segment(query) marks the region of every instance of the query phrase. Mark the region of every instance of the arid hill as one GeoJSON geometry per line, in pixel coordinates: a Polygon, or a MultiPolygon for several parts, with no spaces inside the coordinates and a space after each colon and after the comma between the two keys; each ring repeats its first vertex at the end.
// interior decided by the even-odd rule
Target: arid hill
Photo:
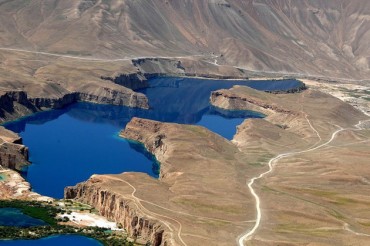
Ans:
{"type": "Polygon", "coordinates": [[[16,48],[79,56],[109,58],[199,55],[213,63],[235,65],[250,70],[278,72],[284,74],[291,73],[318,76],[364,79],[369,76],[370,50],[368,43],[370,32],[370,2],[365,0],[308,1],[246,0],[189,0],[185,1],[167,0],[55,0],[45,1],[1,0],[0,5],[0,47],[16,48]]]}

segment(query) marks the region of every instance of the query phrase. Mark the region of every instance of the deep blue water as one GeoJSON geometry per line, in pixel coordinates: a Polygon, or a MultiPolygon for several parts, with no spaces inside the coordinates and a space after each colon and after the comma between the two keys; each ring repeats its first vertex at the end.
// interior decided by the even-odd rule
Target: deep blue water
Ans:
{"type": "Polygon", "coordinates": [[[60,236],[55,236],[44,238],[37,240],[0,240],[0,245],[13,246],[64,246],[68,245],[73,246],[71,245],[86,246],[101,246],[102,244],[96,240],[87,237],[75,235],[58,235],[60,236]]]}
{"type": "Polygon", "coordinates": [[[4,125],[9,129],[19,133],[22,137],[24,144],[28,146],[30,151],[30,159],[32,163],[28,168],[24,175],[37,193],[57,198],[63,198],[63,188],[88,179],[93,174],[113,174],[131,171],[144,172],[154,177],[158,177],[159,167],[154,157],[144,149],[142,145],[119,138],[118,134],[133,116],[167,122],[201,125],[229,139],[235,134],[237,126],[246,118],[263,116],[255,112],[247,111],[227,111],[209,106],[209,99],[211,91],[223,88],[229,88],[236,84],[247,85],[260,90],[282,90],[299,86],[300,82],[295,80],[279,81],[234,81],[212,80],[181,78],[155,78],[150,80],[151,87],[140,91],[148,96],[151,109],[147,110],[137,109],[119,106],[78,103],[62,109],[38,113],[33,115],[4,125]]]}
{"type": "Polygon", "coordinates": [[[19,209],[13,208],[0,208],[0,226],[8,226],[27,227],[45,225],[47,224],[44,221],[37,219],[31,217],[22,213],[23,212],[19,209]]]}

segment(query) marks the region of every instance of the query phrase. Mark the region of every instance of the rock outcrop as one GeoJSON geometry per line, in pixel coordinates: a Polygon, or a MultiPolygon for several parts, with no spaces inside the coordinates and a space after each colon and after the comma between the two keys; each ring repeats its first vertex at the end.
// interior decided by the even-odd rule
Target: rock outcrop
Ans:
{"type": "MultiPolygon", "coordinates": [[[[302,138],[307,138],[312,135],[312,129],[307,119],[318,118],[324,121],[332,122],[343,127],[349,127],[357,123],[355,119],[363,118],[364,116],[360,111],[338,99],[329,95],[315,90],[307,89],[299,93],[275,94],[258,91],[248,87],[242,86],[236,86],[227,90],[220,90],[212,92],[210,99],[211,104],[217,107],[229,110],[251,110],[263,113],[268,117],[264,119],[275,125],[287,131],[298,135],[302,138]]],[[[240,141],[237,136],[235,140],[240,141]]],[[[323,135],[328,132],[322,132],[323,135]]]]}
{"type": "Polygon", "coordinates": [[[93,175],[87,182],[81,183],[73,187],[67,187],[64,195],[66,199],[75,199],[93,206],[98,210],[100,214],[110,220],[114,221],[126,230],[130,237],[137,239],[141,242],[150,242],[152,246],[168,245],[166,246],[172,245],[168,239],[168,236],[165,232],[165,226],[160,222],[151,218],[143,213],[137,205],[130,199],[107,188],[104,188],[104,185],[109,186],[111,180],[103,178],[105,176],[93,175]]]}
{"type": "Polygon", "coordinates": [[[37,111],[37,108],[28,100],[27,95],[25,92],[21,91],[5,91],[7,92],[2,92],[0,96],[0,121],[12,120],[25,115],[30,114],[37,111]]]}
{"type": "Polygon", "coordinates": [[[60,95],[60,97],[28,97],[27,93],[23,91],[9,91],[3,92],[0,96],[0,121],[3,122],[16,119],[23,116],[47,109],[58,109],[79,101],[83,101],[96,103],[118,105],[141,108],[149,108],[148,100],[144,94],[133,92],[129,94],[107,88],[106,88],[99,92],[92,93],[76,92],[68,93],[60,95]]]}
{"type": "Polygon", "coordinates": [[[211,92],[210,101],[212,105],[220,108],[234,110],[251,110],[260,112],[269,115],[273,113],[280,113],[292,115],[296,115],[298,113],[286,108],[271,100],[269,95],[265,92],[261,92],[244,86],[235,86],[229,90],[223,89],[211,92]]]}
{"type": "Polygon", "coordinates": [[[16,134],[8,130],[1,126],[0,129],[0,164],[2,167],[9,168],[15,170],[20,170],[24,165],[28,164],[28,148],[22,144],[22,139],[16,134]]]}
{"type": "Polygon", "coordinates": [[[133,90],[143,89],[148,87],[150,85],[149,84],[146,77],[140,72],[136,73],[120,74],[111,77],[107,76],[101,76],[101,79],[108,80],[113,82],[117,84],[133,90]]]}
{"type": "Polygon", "coordinates": [[[42,109],[57,109],[62,108],[79,100],[79,93],[74,92],[76,93],[70,93],[66,94],[61,97],[57,98],[30,98],[28,99],[29,103],[39,110],[42,109]]]}
{"type": "Polygon", "coordinates": [[[77,101],[83,101],[96,103],[103,104],[108,104],[125,106],[137,108],[141,108],[148,109],[149,105],[147,97],[143,94],[134,92],[130,93],[124,93],[120,91],[109,89],[111,88],[102,88],[102,92],[93,94],[91,93],[86,93],[82,92],[78,93],[77,101]]]}
{"type": "Polygon", "coordinates": [[[176,60],[163,58],[141,58],[137,59],[132,59],[132,64],[139,70],[146,75],[147,78],[153,76],[157,76],[161,74],[171,74],[184,75],[185,73],[185,69],[182,64],[180,60],[176,60]]]}

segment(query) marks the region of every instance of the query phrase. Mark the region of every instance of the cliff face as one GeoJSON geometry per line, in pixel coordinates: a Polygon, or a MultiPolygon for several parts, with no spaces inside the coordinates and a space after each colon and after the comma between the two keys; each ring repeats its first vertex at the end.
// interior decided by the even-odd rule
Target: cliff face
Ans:
{"type": "Polygon", "coordinates": [[[145,108],[149,107],[147,98],[144,94],[133,92],[129,94],[107,88],[102,90],[102,92],[89,93],[79,92],[74,92],[60,95],[59,97],[37,97],[29,98],[26,92],[22,91],[8,91],[0,95],[0,121],[3,122],[16,119],[20,117],[46,109],[57,109],[79,101],[83,101],[97,103],[105,104],[122,105],[132,107],[145,108]]]}
{"type": "Polygon", "coordinates": [[[29,102],[33,105],[38,109],[45,108],[52,109],[56,109],[61,108],[70,104],[78,101],[79,97],[79,93],[69,93],[71,94],[66,94],[59,98],[29,98],[29,102]]]}
{"type": "Polygon", "coordinates": [[[92,94],[83,92],[79,93],[76,101],[83,101],[96,103],[105,104],[119,105],[131,107],[148,109],[149,107],[148,100],[144,94],[135,92],[131,93],[124,93],[120,91],[114,90],[108,88],[104,88],[101,92],[92,94]]]}
{"type": "Polygon", "coordinates": [[[121,225],[128,233],[130,237],[137,238],[142,242],[150,241],[152,246],[168,245],[166,246],[172,245],[166,235],[163,224],[152,219],[149,219],[147,215],[143,214],[133,202],[129,199],[108,189],[101,185],[104,182],[102,177],[95,175],[86,182],[81,183],[73,187],[67,187],[65,190],[65,199],[76,199],[81,202],[89,204],[95,207],[101,215],[121,225]]]}
{"type": "Polygon", "coordinates": [[[27,114],[29,114],[37,111],[37,108],[28,100],[27,95],[25,92],[21,91],[12,91],[8,92],[5,92],[0,95],[0,121],[4,121],[8,119],[9,120],[17,118],[27,114]]]}
{"type": "Polygon", "coordinates": [[[139,72],[137,73],[119,74],[113,77],[105,76],[101,76],[101,79],[108,80],[113,82],[117,84],[133,90],[143,89],[148,87],[149,85],[147,79],[144,75],[139,72]]]}
{"type": "Polygon", "coordinates": [[[28,164],[28,148],[22,144],[22,139],[16,134],[8,130],[3,127],[0,127],[0,165],[3,167],[12,169],[16,170],[20,170],[23,165],[28,164]]]}
{"type": "Polygon", "coordinates": [[[244,87],[236,86],[232,89],[228,90],[224,90],[213,91],[210,97],[210,101],[213,106],[230,110],[252,110],[264,113],[264,114],[269,115],[273,113],[280,113],[292,115],[296,115],[298,113],[291,110],[287,109],[280,105],[275,102],[271,101],[267,93],[257,91],[250,88],[244,87]],[[238,88],[242,88],[251,93],[248,94],[239,93],[238,88]]]}

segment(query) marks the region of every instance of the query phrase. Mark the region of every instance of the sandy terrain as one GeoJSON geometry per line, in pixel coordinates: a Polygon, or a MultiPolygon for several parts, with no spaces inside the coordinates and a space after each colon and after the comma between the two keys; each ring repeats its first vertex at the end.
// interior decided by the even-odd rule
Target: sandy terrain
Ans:
{"type": "Polygon", "coordinates": [[[80,212],[74,211],[76,212],[71,212],[71,214],[66,214],[60,215],[61,218],[66,217],[68,217],[72,225],[77,226],[87,226],[96,227],[107,228],[111,230],[123,230],[118,228],[116,223],[108,221],[105,217],[98,215],[86,212],[80,212]]]}

